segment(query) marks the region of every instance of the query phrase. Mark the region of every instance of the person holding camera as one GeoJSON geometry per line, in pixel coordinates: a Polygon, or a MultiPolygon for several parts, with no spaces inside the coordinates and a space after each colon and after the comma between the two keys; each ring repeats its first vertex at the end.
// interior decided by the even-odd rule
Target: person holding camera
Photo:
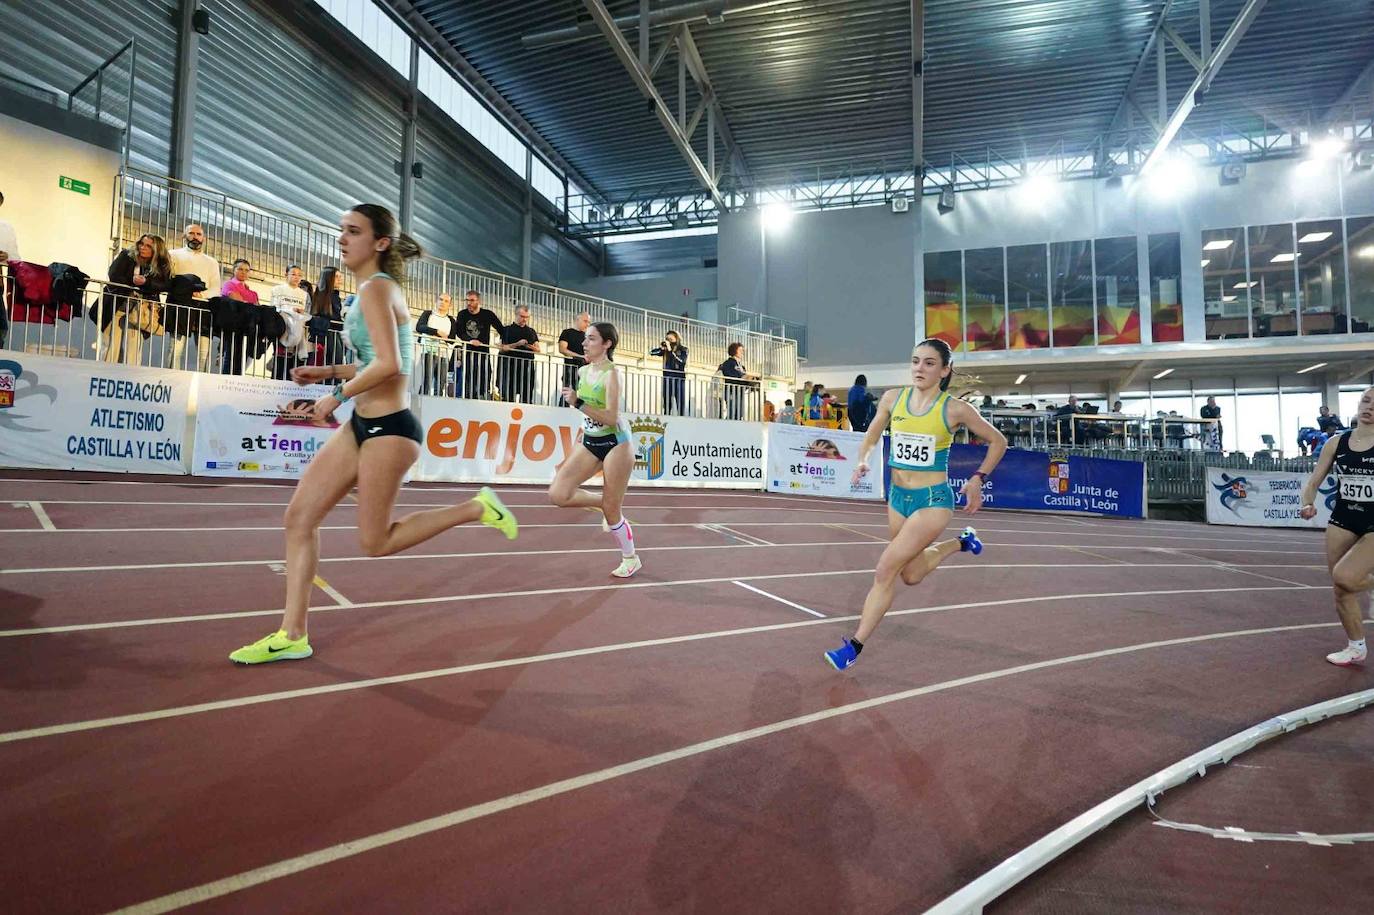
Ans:
{"type": "Polygon", "coordinates": [[[663,360],[663,376],[662,381],[663,403],[663,414],[668,415],[674,413],[673,404],[676,403],[678,415],[685,415],[685,370],[688,354],[687,348],[682,346],[679,335],[673,331],[668,331],[660,345],[649,352],[650,356],[660,356],[663,360]]]}

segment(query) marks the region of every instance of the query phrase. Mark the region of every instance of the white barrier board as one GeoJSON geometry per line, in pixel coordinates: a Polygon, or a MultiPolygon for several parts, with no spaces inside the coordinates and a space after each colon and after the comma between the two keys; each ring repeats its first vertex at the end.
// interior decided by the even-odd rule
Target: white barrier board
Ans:
{"type": "Polygon", "coordinates": [[[188,470],[184,449],[192,374],[6,351],[0,351],[0,466],[140,473],[185,474],[188,470]]]}
{"type": "Polygon", "coordinates": [[[768,464],[766,490],[773,492],[882,501],[882,446],[875,448],[877,467],[872,466],[875,459],[870,455],[870,471],[855,487],[851,481],[864,433],[774,423],[766,424],[768,464]]]}
{"type": "Polygon", "coordinates": [[[1336,493],[1336,477],[1329,475],[1319,488],[1316,517],[1306,521],[1300,518],[1302,489],[1309,475],[1301,473],[1248,470],[1208,467],[1207,472],[1206,517],[1207,523],[1248,526],[1325,528],[1329,520],[1336,493]]]}
{"type": "Polygon", "coordinates": [[[197,391],[195,429],[191,473],[206,476],[259,477],[297,479],[336,429],[351,417],[352,403],[341,406],[329,423],[317,424],[312,419],[314,402],[332,391],[332,385],[300,386],[291,381],[233,376],[200,375],[197,391]]]}

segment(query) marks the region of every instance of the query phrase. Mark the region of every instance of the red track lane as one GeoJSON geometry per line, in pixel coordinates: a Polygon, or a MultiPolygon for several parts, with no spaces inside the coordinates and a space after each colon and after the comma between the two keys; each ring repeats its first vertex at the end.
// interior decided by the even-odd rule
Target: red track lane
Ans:
{"type": "MultiPolygon", "coordinates": [[[[1011,891],[988,910],[999,913],[1057,913],[1075,910],[1125,912],[1177,911],[1288,915],[1295,912],[1367,913],[1374,880],[1369,871],[1370,844],[1321,846],[1285,842],[1240,842],[1163,828],[1143,809],[1119,821],[1011,891]]],[[[1263,745],[1160,797],[1159,814],[1175,822],[1288,834],[1300,831],[1322,835],[1370,832],[1374,819],[1374,794],[1367,789],[1374,750],[1374,715],[1367,710],[1304,728],[1263,745]]]]}
{"type": "MultiPolygon", "coordinates": [[[[906,911],[930,904],[1012,852],[1139,777],[1269,715],[1366,686],[1368,678],[1321,662],[1341,640],[1325,588],[1289,588],[1262,575],[1324,586],[1321,564],[1321,532],[1240,530],[1005,514],[977,517],[990,548],[980,559],[958,556],[917,589],[898,589],[897,609],[1057,595],[1107,594],[896,616],[887,621],[853,674],[835,675],[819,658],[853,623],[821,620],[727,582],[321,611],[311,618],[315,659],[254,669],[232,668],[224,653],[276,625],[270,616],[0,638],[0,685],[20,701],[0,706],[0,732],[592,647],[782,623],[785,629],[606,652],[0,743],[0,834],[26,836],[0,859],[11,911],[82,911],[126,905],[588,772],[818,710],[1017,665],[1145,642],[1262,627],[1319,624],[1321,628],[1238,637],[1075,663],[904,700],[696,756],[347,859],[208,904],[215,910],[779,910],[906,911]],[[1206,593],[1133,597],[1122,592],[1172,589],[1206,593]]],[[[2,567],[261,559],[246,567],[0,575],[0,628],[280,607],[279,532],[9,533],[0,551],[2,567]]],[[[882,543],[883,507],[789,499],[754,503],[741,494],[638,492],[628,507],[642,546],[721,545],[729,535],[693,526],[716,522],[787,547],[650,551],[638,582],[850,569],[857,574],[751,580],[755,587],[825,613],[854,613],[882,543]],[[788,547],[812,541],[845,541],[849,547],[788,547]]],[[[537,507],[519,510],[528,527],[515,545],[472,525],[439,536],[416,553],[546,551],[551,554],[323,563],[321,576],[352,602],[605,583],[613,551],[569,556],[556,551],[610,546],[588,514],[537,507]]],[[[68,499],[285,503],[289,488],[129,486],[0,481],[0,500],[25,488],[51,499],[54,523],[94,526],[208,527],[261,512],[275,529],[281,506],[63,505],[68,499]]],[[[325,556],[357,555],[355,531],[323,531],[325,556]]],[[[410,486],[402,500],[431,501],[439,490],[410,486]]],[[[538,502],[539,494],[511,493],[510,502],[538,502]]]]}
{"type": "MultiPolygon", "coordinates": [[[[15,909],[66,910],[81,899],[128,903],[620,762],[810,711],[1042,658],[1219,628],[1182,611],[1169,620],[1122,617],[1106,633],[1084,612],[1016,626],[990,612],[922,620],[920,626],[898,627],[860,677],[835,678],[816,659],[815,632],[794,629],[769,638],[763,660],[756,639],[650,649],[622,656],[612,665],[584,659],[303,700],[286,708],[250,708],[10,744],[2,750],[10,778],[3,799],[7,832],[32,837],[0,863],[15,909]],[[160,861],[157,868],[128,867],[133,861],[160,861]]],[[[1254,721],[1275,712],[1273,690],[1281,684],[1287,703],[1304,704],[1334,692],[1345,671],[1313,673],[1312,658],[1332,640],[1326,631],[1257,636],[1094,662],[913,700],[803,729],[751,746],[652,772],[636,792],[607,789],[626,802],[589,820],[534,806],[414,843],[450,860],[451,873],[398,881],[390,851],[366,855],[341,868],[404,911],[417,911],[440,880],[446,894],[466,885],[485,902],[471,910],[545,906],[593,892],[584,875],[594,873],[606,910],[625,910],[665,878],[667,861],[700,866],[687,850],[745,849],[765,835],[801,853],[791,858],[766,845],[752,858],[733,854],[735,873],[688,889],[718,901],[748,897],[767,909],[766,894],[833,892],[815,862],[826,860],[853,879],[873,873],[851,910],[883,910],[936,899],[1000,857],[1120,786],[1232,730],[1235,716],[1254,721]],[[614,867],[606,848],[630,844],[642,855],[666,839],[658,880],[614,867]],[[667,837],[644,804],[656,798],[705,809],[667,837]],[[516,853],[531,817],[559,847],[556,855],[516,853]],[[482,835],[503,835],[492,858],[482,835]],[[723,829],[740,843],[721,846],[723,829]]]]}
{"type": "MultiPolygon", "coordinates": [[[[275,665],[252,671],[230,671],[224,655],[277,625],[276,615],[0,639],[0,685],[26,696],[26,701],[0,706],[0,732],[373,677],[627,642],[811,620],[795,609],[727,584],[574,594],[320,612],[312,618],[312,642],[318,654],[309,664],[275,665]]],[[[1027,569],[1024,577],[1007,579],[993,593],[963,572],[937,572],[926,588],[901,592],[898,608],[966,603],[980,599],[1007,600],[1052,594],[1107,593],[1116,587],[1107,570],[1086,569],[1073,579],[1056,581],[1050,570],[1027,569]]],[[[855,613],[868,584],[867,574],[853,577],[761,581],[757,584],[780,596],[793,592],[824,612],[855,613]],[[855,592],[859,596],[846,604],[842,595],[855,592]]],[[[1016,620],[1037,620],[1073,610],[1091,615],[1101,600],[1083,601],[1080,608],[1071,598],[1061,602],[1041,601],[950,613],[986,612],[1016,620]]],[[[1294,608],[1321,604],[1308,591],[1245,591],[1223,601],[1223,607],[1258,598],[1282,608],[1281,620],[1294,608]]],[[[1169,588],[1270,587],[1270,583],[1231,576],[1218,580],[1211,570],[1181,569],[1169,588]]],[[[812,631],[815,657],[854,624],[838,622],[812,631]]],[[[1218,619],[1246,626],[1246,614],[1224,615],[1218,619]]],[[[1212,603],[1206,594],[1176,598],[1212,603]]],[[[916,625],[920,615],[900,624],[916,625]]]]}

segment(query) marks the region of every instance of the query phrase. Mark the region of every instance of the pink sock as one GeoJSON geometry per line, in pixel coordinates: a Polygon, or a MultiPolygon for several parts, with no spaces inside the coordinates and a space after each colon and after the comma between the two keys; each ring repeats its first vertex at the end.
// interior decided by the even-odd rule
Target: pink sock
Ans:
{"type": "Polygon", "coordinates": [[[623,557],[629,557],[635,555],[633,532],[628,520],[623,517],[616,525],[610,527],[610,532],[614,535],[623,557]]]}

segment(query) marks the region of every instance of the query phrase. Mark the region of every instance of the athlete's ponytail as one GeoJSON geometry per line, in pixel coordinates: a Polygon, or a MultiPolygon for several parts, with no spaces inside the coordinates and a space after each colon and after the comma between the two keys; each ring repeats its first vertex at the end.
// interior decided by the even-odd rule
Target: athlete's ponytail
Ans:
{"type": "Polygon", "coordinates": [[[375,238],[390,238],[390,245],[379,254],[379,265],[382,270],[398,282],[404,281],[405,261],[422,256],[423,251],[420,245],[406,233],[399,231],[396,219],[388,209],[377,204],[358,204],[351,210],[369,219],[375,238]]]}

